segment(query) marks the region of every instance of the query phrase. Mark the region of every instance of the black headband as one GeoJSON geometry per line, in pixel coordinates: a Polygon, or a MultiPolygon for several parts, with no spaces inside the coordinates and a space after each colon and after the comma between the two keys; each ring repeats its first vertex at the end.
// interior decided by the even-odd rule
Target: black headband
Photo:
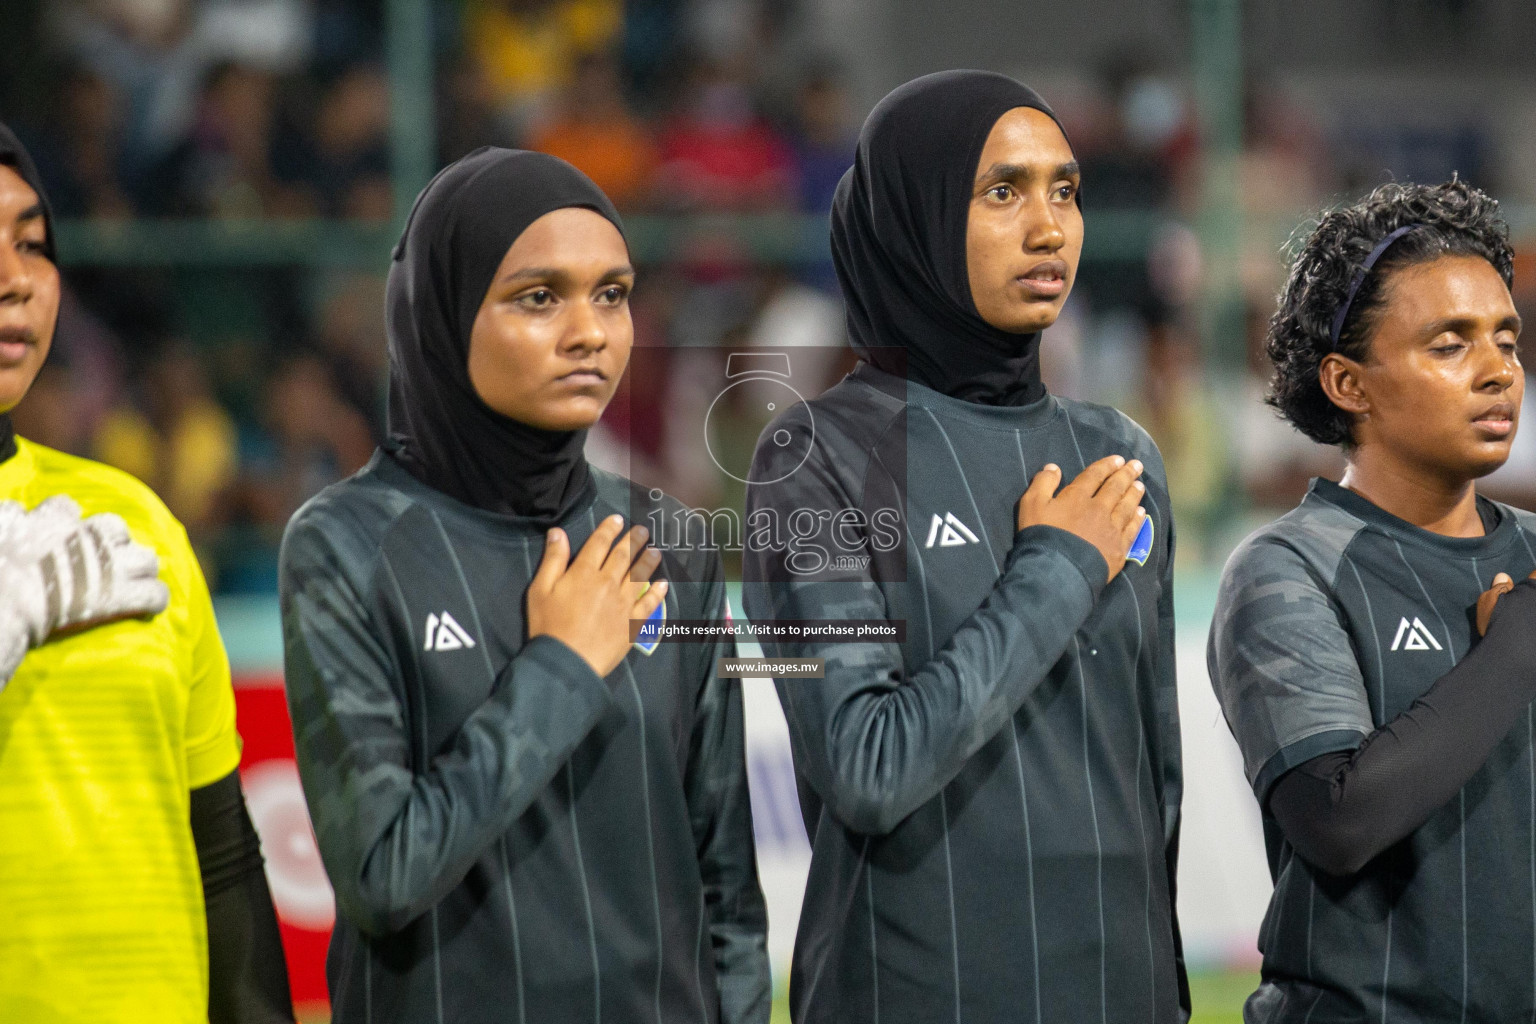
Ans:
{"type": "Polygon", "coordinates": [[[1331,351],[1338,351],[1341,331],[1346,318],[1359,289],[1372,268],[1389,247],[1402,236],[1421,226],[1417,223],[1410,223],[1394,230],[1379,241],[1353,275],[1345,300],[1338,310],[1332,323],[1331,334],[1331,351]]]}

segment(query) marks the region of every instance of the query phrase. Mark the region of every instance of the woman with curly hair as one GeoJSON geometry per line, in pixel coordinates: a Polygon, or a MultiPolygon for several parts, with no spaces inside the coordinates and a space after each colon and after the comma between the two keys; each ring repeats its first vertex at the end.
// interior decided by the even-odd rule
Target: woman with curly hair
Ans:
{"type": "Polygon", "coordinates": [[[1262,810],[1275,890],[1262,931],[1263,981],[1244,1011],[1249,1024],[1284,1022],[1530,1020],[1536,1006],[1536,666],[1521,648],[1536,626],[1536,583],[1523,581],[1536,567],[1536,517],[1478,496],[1474,483],[1505,462],[1515,433],[1525,381],[1515,348],[1521,325],[1511,298],[1512,252],[1494,200],[1462,181],[1432,186],[1392,184],[1323,217],[1297,255],[1269,328],[1268,351],[1276,367],[1269,401],[1308,438],[1342,447],[1348,465],[1340,483],[1317,479],[1299,507],[1243,542],[1225,569],[1208,651],[1211,676],[1262,810]]]}

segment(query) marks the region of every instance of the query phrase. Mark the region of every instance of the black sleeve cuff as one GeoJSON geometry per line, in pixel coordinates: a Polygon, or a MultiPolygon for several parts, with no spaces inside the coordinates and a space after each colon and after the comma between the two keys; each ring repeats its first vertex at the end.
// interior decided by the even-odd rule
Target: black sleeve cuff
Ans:
{"type": "Polygon", "coordinates": [[[587,661],[561,640],[549,635],[541,635],[531,639],[524,647],[519,656],[529,658],[536,662],[553,676],[568,683],[572,689],[580,690],[603,686],[603,677],[599,676],[587,661]]]}
{"type": "Polygon", "coordinates": [[[202,876],[205,899],[241,884],[246,876],[261,873],[264,863],[257,834],[250,819],[244,799],[237,770],[207,786],[190,791],[190,824],[202,876]]]}
{"type": "Polygon", "coordinates": [[[1023,552],[1031,548],[1054,551],[1064,556],[1079,572],[1087,583],[1095,600],[1107,584],[1109,573],[1107,562],[1095,546],[1067,530],[1047,525],[1030,525],[1016,532],[1005,570],[1023,552]]]}
{"type": "Polygon", "coordinates": [[[191,828],[202,872],[208,946],[209,1024],[290,1024],[294,1019],[285,962],[278,923],[263,868],[259,842],[249,817],[236,771],[217,782],[191,791],[191,828]]]}
{"type": "Polygon", "coordinates": [[[1337,728],[1316,733],[1281,748],[1264,763],[1253,780],[1252,787],[1262,809],[1266,808],[1270,793],[1277,781],[1291,769],[1322,755],[1343,751],[1352,751],[1360,747],[1367,735],[1355,728],[1337,728]]]}

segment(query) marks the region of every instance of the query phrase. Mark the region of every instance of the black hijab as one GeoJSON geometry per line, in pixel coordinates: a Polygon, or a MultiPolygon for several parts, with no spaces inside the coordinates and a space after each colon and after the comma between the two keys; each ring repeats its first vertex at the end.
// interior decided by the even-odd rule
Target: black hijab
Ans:
{"type": "MultiPolygon", "coordinates": [[[[56,264],[55,237],[53,217],[40,177],[28,152],[8,126],[0,122],[0,164],[10,167],[36,192],[43,209],[46,235],[45,255],[56,264]]],[[[17,450],[11,416],[7,413],[0,413],[0,464],[15,455],[17,450]]]]}
{"type": "Polygon", "coordinates": [[[386,297],[389,355],[388,450],[408,471],[428,485],[476,508],[530,518],[547,527],[590,499],[594,486],[583,452],[586,431],[548,431],[516,421],[489,408],[472,386],[468,370],[470,335],[479,309],[506,251],[535,219],[560,208],[581,207],[593,210],[623,230],[621,220],[607,197],[582,173],[564,161],[541,153],[484,147],[444,168],[418,197],[392,259],[386,297]]]}
{"type": "Polygon", "coordinates": [[[950,396],[986,405],[1024,405],[1044,395],[1038,360],[1039,334],[1015,334],[993,327],[980,317],[970,291],[966,261],[967,222],[978,161],[992,127],[1005,112],[1018,107],[1031,107],[1057,118],[1035,91],[1001,74],[957,69],[921,77],[892,91],[871,111],[860,132],[855,162],[839,183],[832,210],[831,239],[834,264],[846,301],[851,346],[868,362],[950,396]]]}

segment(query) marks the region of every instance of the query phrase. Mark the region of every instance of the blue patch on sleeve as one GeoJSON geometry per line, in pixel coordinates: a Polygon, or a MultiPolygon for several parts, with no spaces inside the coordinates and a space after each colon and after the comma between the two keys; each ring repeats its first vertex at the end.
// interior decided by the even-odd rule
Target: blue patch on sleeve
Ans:
{"type": "Polygon", "coordinates": [[[1127,554],[1127,561],[1132,561],[1144,566],[1152,551],[1154,532],[1153,520],[1149,515],[1145,520],[1127,554]]]}
{"type": "Polygon", "coordinates": [[[648,656],[654,653],[661,639],[660,632],[661,627],[666,621],[666,603],[665,599],[642,625],[637,640],[633,643],[633,647],[648,656]]]}

